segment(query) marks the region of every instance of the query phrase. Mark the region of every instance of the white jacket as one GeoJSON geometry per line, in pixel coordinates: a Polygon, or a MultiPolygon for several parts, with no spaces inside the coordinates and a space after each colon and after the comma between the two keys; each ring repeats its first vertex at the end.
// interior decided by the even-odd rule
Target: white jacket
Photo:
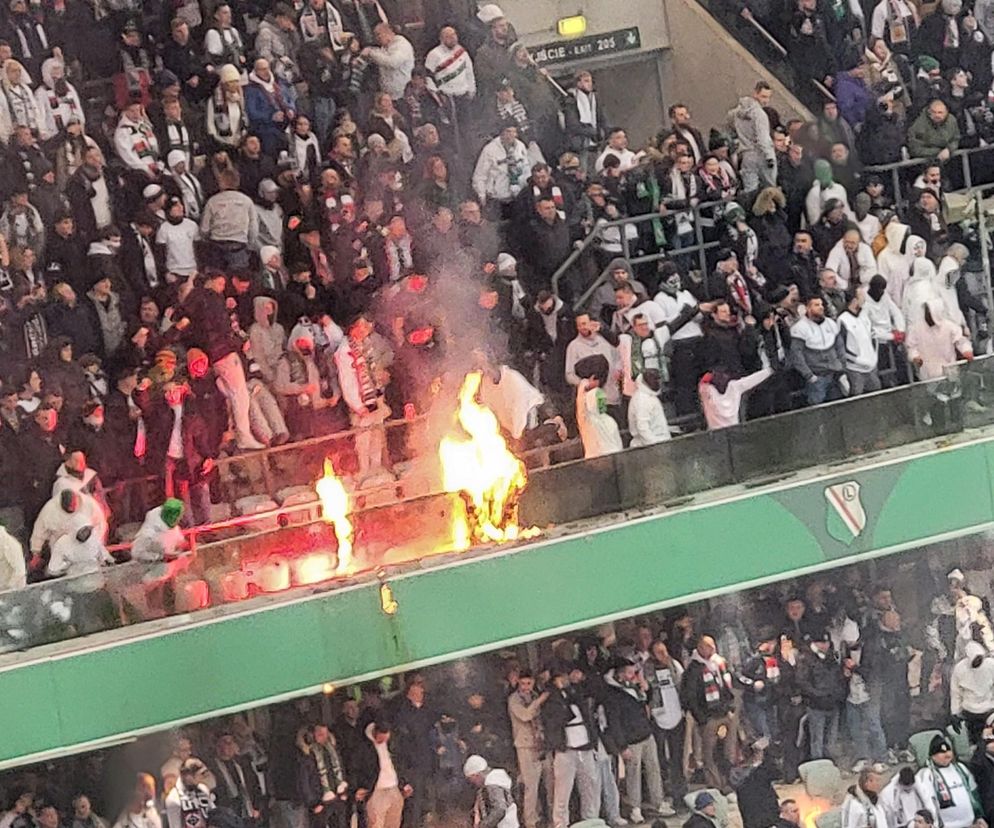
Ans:
{"type": "Polygon", "coordinates": [[[602,389],[596,388],[586,389],[586,381],[582,381],[577,387],[576,412],[578,428],[584,449],[584,457],[588,459],[622,451],[623,445],[617,423],[608,413],[601,413],[599,400],[602,389]]]}
{"type": "Polygon", "coordinates": [[[887,825],[886,814],[879,798],[876,803],[871,803],[864,793],[857,786],[853,786],[847,794],[841,808],[841,828],[882,828],[887,825]]]}
{"type": "Polygon", "coordinates": [[[898,774],[894,774],[880,794],[879,801],[883,807],[887,820],[886,824],[887,828],[907,828],[913,821],[916,812],[927,808],[929,803],[929,797],[917,781],[908,789],[899,784],[898,774]]]}
{"type": "Polygon", "coordinates": [[[379,73],[380,88],[387,93],[396,101],[403,97],[405,87],[410,80],[415,63],[414,51],[411,42],[398,34],[387,47],[372,47],[368,53],[368,59],[378,67],[379,73]]]}
{"type": "Polygon", "coordinates": [[[499,135],[485,145],[478,158],[472,179],[472,187],[483,203],[490,199],[500,201],[508,201],[516,197],[523,187],[529,174],[528,152],[523,142],[517,139],[510,149],[504,147],[499,135]]]}
{"type": "Polygon", "coordinates": [[[845,344],[845,369],[860,373],[869,373],[876,369],[878,360],[876,344],[873,335],[871,321],[865,313],[856,316],[847,310],[839,316],[838,320],[845,344]]]}
{"type": "Polygon", "coordinates": [[[23,588],[26,584],[26,569],[23,550],[20,543],[8,533],[5,527],[0,526],[0,591],[13,590],[23,588]]]}
{"type": "Polygon", "coordinates": [[[887,291],[899,307],[903,307],[905,286],[910,276],[913,257],[909,235],[910,227],[894,219],[886,226],[884,233],[888,245],[877,255],[877,270],[887,281],[887,291]]]}
{"type": "Polygon", "coordinates": [[[833,198],[842,202],[846,216],[851,220],[855,220],[855,215],[850,207],[847,192],[841,184],[834,182],[825,188],[816,180],[809,190],[805,200],[805,212],[809,226],[814,226],[819,221],[826,203],[833,198]]]}
{"type": "Polygon", "coordinates": [[[837,274],[837,283],[839,288],[844,291],[852,285],[867,285],[872,277],[877,271],[877,266],[870,246],[863,241],[858,244],[856,255],[858,272],[852,275],[849,257],[844,248],[844,243],[841,239],[833,247],[829,253],[825,263],[825,268],[832,270],[837,274]]]}
{"type": "Polygon", "coordinates": [[[740,411],[742,399],[746,393],[766,380],[774,373],[771,369],[765,368],[739,379],[734,379],[729,382],[724,393],[720,393],[711,382],[700,382],[698,388],[701,405],[709,431],[735,425],[740,422],[740,411]]]}
{"type": "Polygon", "coordinates": [[[879,301],[874,300],[868,293],[863,306],[863,314],[869,318],[874,337],[879,342],[892,342],[894,331],[904,332],[906,328],[906,321],[902,312],[889,294],[885,292],[879,301]]]}
{"type": "Polygon", "coordinates": [[[183,538],[182,531],[179,526],[171,527],[167,526],[161,516],[162,506],[158,506],[148,511],[139,530],[133,542],[131,551],[132,559],[145,562],[157,562],[176,554],[176,550],[183,538]]]}
{"type": "Polygon", "coordinates": [[[529,427],[532,413],[544,402],[544,396],[519,372],[503,364],[500,368],[500,380],[495,383],[488,374],[483,376],[480,388],[480,401],[493,411],[503,429],[515,439],[520,439],[525,429],[529,427]]]}
{"type": "Polygon", "coordinates": [[[85,114],[76,90],[72,85],[67,82],[66,96],[59,97],[52,88],[45,85],[40,86],[35,92],[36,105],[38,112],[39,136],[43,141],[47,141],[55,137],[66,128],[70,119],[74,118],[81,124],[85,125],[85,114]]]}
{"type": "Polygon", "coordinates": [[[47,501],[42,508],[35,522],[29,543],[29,548],[32,555],[39,554],[47,542],[50,550],[59,538],[68,533],[74,533],[83,526],[88,524],[97,527],[97,520],[102,520],[105,527],[106,520],[102,513],[95,515],[92,508],[95,503],[92,498],[81,498],[77,512],[67,513],[62,509],[60,496],[55,496],[47,501]]]}
{"type": "Polygon", "coordinates": [[[668,424],[662,404],[657,394],[645,384],[643,377],[639,376],[635,382],[636,387],[629,404],[628,415],[629,428],[632,438],[630,447],[634,448],[651,445],[671,438],[668,424]]]}
{"type": "Polygon", "coordinates": [[[919,376],[922,380],[942,378],[944,374],[944,367],[951,364],[957,360],[957,350],[972,353],[972,345],[969,339],[963,336],[962,328],[943,316],[942,305],[931,300],[928,304],[933,316],[934,326],[929,326],[923,318],[915,320],[909,327],[907,342],[908,355],[912,360],[921,359],[922,364],[919,368],[919,376]]]}
{"type": "Polygon", "coordinates": [[[988,657],[983,646],[977,642],[971,641],[965,645],[965,657],[954,665],[950,680],[950,712],[954,715],[960,715],[964,712],[975,714],[987,714],[994,709],[994,658],[988,657]],[[977,656],[983,659],[978,667],[973,667],[972,662],[977,656]]]}
{"type": "Polygon", "coordinates": [[[101,566],[113,564],[114,560],[107,550],[95,530],[86,541],[79,541],[74,533],[64,535],[53,544],[51,557],[47,569],[49,575],[56,576],[76,577],[98,571],[101,566]]]}

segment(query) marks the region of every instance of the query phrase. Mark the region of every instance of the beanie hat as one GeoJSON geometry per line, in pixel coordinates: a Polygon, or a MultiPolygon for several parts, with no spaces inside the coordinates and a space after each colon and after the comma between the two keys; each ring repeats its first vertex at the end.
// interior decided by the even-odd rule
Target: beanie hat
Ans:
{"type": "Polygon", "coordinates": [[[926,72],[930,72],[940,69],[940,62],[935,58],[929,55],[920,55],[917,60],[917,65],[919,69],[926,72]]]}
{"type": "Polygon", "coordinates": [[[279,193],[279,186],[270,178],[264,178],[259,182],[258,191],[260,197],[268,193],[279,193]]]}
{"type": "Polygon", "coordinates": [[[505,276],[509,276],[514,275],[517,265],[517,260],[508,253],[503,252],[498,254],[497,261],[497,270],[500,275],[505,276]]]}
{"type": "Polygon", "coordinates": [[[222,83],[240,80],[240,74],[238,70],[234,65],[229,63],[222,66],[218,72],[219,78],[222,83]]]}
{"type": "Polygon", "coordinates": [[[173,149],[167,155],[167,165],[172,171],[178,163],[187,161],[187,154],[181,150],[173,149]]]}
{"type": "Polygon", "coordinates": [[[940,753],[952,751],[952,748],[947,738],[940,734],[936,734],[931,741],[929,747],[929,755],[930,757],[940,753]]]}
{"type": "Polygon", "coordinates": [[[694,808],[699,811],[711,805],[715,804],[715,800],[713,796],[706,791],[698,793],[694,801],[694,808]]]}
{"type": "Polygon", "coordinates": [[[494,20],[506,17],[500,6],[492,3],[488,3],[479,8],[477,14],[478,19],[485,24],[491,24],[494,20]]]}
{"type": "Polygon", "coordinates": [[[832,169],[830,163],[824,159],[819,159],[814,162],[813,172],[815,178],[822,187],[830,185],[833,181],[832,169]]]}
{"type": "Polygon", "coordinates": [[[738,203],[731,201],[726,204],[723,214],[726,220],[731,221],[745,220],[746,216],[745,211],[738,203]]]}
{"type": "Polygon", "coordinates": [[[274,255],[278,255],[280,251],[277,247],[270,245],[265,245],[260,248],[260,259],[263,264],[266,264],[274,255]]]}
{"type": "Polygon", "coordinates": [[[161,516],[164,523],[170,528],[174,528],[178,523],[184,511],[184,505],[182,501],[176,498],[168,498],[163,504],[161,508],[161,516]]]}
{"type": "Polygon", "coordinates": [[[466,760],[463,767],[464,776],[469,777],[481,773],[487,769],[488,765],[485,759],[478,755],[471,755],[466,760]]]}

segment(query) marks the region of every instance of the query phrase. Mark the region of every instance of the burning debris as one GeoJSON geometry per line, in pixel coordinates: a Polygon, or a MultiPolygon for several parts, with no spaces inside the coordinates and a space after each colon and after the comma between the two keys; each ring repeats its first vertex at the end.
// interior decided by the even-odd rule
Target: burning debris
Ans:
{"type": "Polygon", "coordinates": [[[349,575],[353,569],[353,527],[350,519],[351,505],[349,496],[340,478],[336,475],[331,458],[325,458],[323,476],[316,482],[315,489],[322,507],[322,516],[325,522],[333,524],[338,542],[338,561],[333,575],[349,575]]]}
{"type": "Polygon", "coordinates": [[[460,495],[455,505],[452,530],[453,546],[458,552],[467,549],[474,543],[503,543],[534,534],[537,530],[521,530],[518,521],[518,501],[527,483],[526,467],[509,449],[501,433],[497,418],[491,410],[476,400],[483,375],[478,370],[466,375],[459,393],[456,418],[464,434],[448,436],[442,439],[439,448],[445,492],[460,495]]]}

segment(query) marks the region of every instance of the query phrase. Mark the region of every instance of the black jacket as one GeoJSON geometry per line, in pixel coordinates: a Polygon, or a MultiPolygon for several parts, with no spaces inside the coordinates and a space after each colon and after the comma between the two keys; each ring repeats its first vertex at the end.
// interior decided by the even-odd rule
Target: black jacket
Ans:
{"type": "Polygon", "coordinates": [[[798,689],[811,709],[822,711],[830,711],[835,709],[845,700],[847,691],[846,683],[839,661],[831,651],[823,660],[815,655],[809,648],[800,652],[796,669],[796,677],[798,689]]]}
{"type": "MultiPolygon", "coordinates": [[[[352,767],[348,768],[350,785],[353,792],[362,789],[372,791],[375,787],[380,771],[380,765],[377,750],[370,738],[363,734],[363,738],[357,748],[352,763],[352,767]]],[[[394,749],[392,734],[387,744],[389,752],[396,772],[398,776],[398,787],[403,788],[406,783],[406,775],[394,749]]]]}
{"type": "MultiPolygon", "coordinates": [[[[313,752],[317,746],[312,744],[308,753],[301,755],[298,768],[298,788],[300,800],[307,808],[311,809],[322,803],[324,792],[321,783],[320,776],[313,752]]],[[[341,757],[334,744],[329,744],[328,769],[328,783],[334,793],[341,783],[346,781],[345,770],[341,757]]]]}
{"type": "Polygon", "coordinates": [[[586,734],[586,742],[576,749],[592,749],[597,745],[593,726],[588,714],[588,705],[576,688],[568,687],[562,690],[552,687],[550,691],[550,696],[541,711],[541,716],[546,748],[554,752],[562,752],[568,749],[566,726],[575,716],[573,705],[578,709],[583,720],[582,725],[586,734]]]}
{"type": "Polygon", "coordinates": [[[983,818],[989,822],[994,816],[994,758],[981,748],[975,752],[968,765],[977,783],[977,795],[981,805],[983,818]]]}
{"type": "Polygon", "coordinates": [[[608,677],[604,689],[603,704],[607,722],[607,729],[603,734],[603,740],[606,748],[613,754],[619,754],[631,745],[644,741],[652,734],[646,701],[640,701],[620,685],[613,677],[608,677]]]}
{"type": "Polygon", "coordinates": [[[705,724],[710,718],[719,718],[730,712],[734,705],[734,698],[731,688],[722,680],[714,682],[719,694],[716,699],[709,699],[708,687],[711,683],[706,678],[704,664],[692,656],[685,670],[681,692],[681,700],[685,709],[689,710],[698,724],[705,724]]]}

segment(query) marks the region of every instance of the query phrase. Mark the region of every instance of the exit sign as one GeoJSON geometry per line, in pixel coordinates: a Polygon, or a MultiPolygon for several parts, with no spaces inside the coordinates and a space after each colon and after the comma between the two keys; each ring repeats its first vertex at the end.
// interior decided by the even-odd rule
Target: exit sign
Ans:
{"type": "Polygon", "coordinates": [[[548,65],[576,61],[616,53],[640,49],[642,45],[638,26],[592,36],[537,46],[530,50],[537,64],[548,65]]]}

